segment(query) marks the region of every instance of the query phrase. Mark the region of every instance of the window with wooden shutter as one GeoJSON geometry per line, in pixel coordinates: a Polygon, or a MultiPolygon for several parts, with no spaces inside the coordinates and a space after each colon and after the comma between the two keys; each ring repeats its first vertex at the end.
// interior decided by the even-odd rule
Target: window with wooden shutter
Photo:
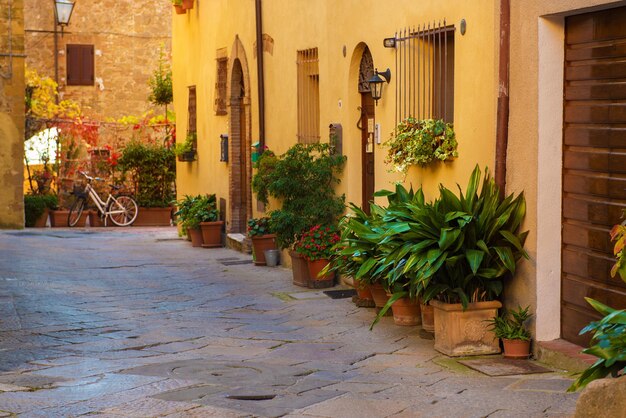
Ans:
{"type": "Polygon", "coordinates": [[[67,85],[82,86],[94,86],[94,45],[68,44],[66,48],[67,64],[67,85]]]}
{"type": "Polygon", "coordinates": [[[319,69],[318,48],[297,51],[298,85],[298,131],[297,135],[299,143],[315,143],[320,141],[320,111],[319,88],[319,69]]]}
{"type": "Polygon", "coordinates": [[[215,88],[215,98],[214,109],[216,115],[227,115],[227,91],[228,57],[221,57],[217,59],[217,72],[215,88]]]}
{"type": "Polygon", "coordinates": [[[189,86],[188,109],[188,133],[193,133],[197,132],[197,110],[196,101],[197,103],[196,94],[196,86],[189,86]]]}

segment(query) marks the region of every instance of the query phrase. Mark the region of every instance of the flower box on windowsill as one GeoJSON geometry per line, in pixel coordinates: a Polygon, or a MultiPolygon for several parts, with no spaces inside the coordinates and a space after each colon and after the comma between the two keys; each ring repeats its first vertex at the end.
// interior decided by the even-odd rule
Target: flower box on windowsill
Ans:
{"type": "Polygon", "coordinates": [[[190,152],[185,152],[181,154],[178,156],[178,160],[182,162],[192,162],[196,160],[196,151],[188,151],[190,152]]]}

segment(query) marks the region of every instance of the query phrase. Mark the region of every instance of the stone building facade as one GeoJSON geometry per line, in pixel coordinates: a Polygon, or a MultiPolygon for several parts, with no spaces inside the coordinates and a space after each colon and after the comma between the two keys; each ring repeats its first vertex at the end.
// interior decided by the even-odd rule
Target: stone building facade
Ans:
{"type": "Polygon", "coordinates": [[[24,109],[24,25],[23,0],[0,0],[0,154],[0,228],[22,228],[24,224],[23,197],[22,183],[23,179],[22,161],[23,157],[24,109]]]}
{"type": "Polygon", "coordinates": [[[25,32],[26,65],[58,81],[60,93],[64,99],[71,99],[80,103],[85,115],[92,119],[119,118],[126,115],[139,115],[153,108],[147,101],[149,94],[148,80],[156,67],[162,46],[168,55],[170,50],[172,5],[166,1],[140,0],[124,0],[76,1],[69,25],[55,35],[54,0],[24,0],[25,32]],[[73,45],[91,47],[92,57],[84,56],[83,60],[94,60],[89,64],[80,61],[78,65],[91,65],[94,72],[87,82],[77,86],[68,79],[70,59],[68,55],[73,45]],[[55,54],[57,69],[55,73],[55,54]],[[55,49],[55,36],[57,44],[55,49]]]}

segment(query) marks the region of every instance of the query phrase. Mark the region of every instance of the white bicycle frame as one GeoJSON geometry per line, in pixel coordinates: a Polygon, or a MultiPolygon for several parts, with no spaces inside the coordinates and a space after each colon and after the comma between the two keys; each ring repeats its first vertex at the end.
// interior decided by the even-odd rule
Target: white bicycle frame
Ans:
{"type": "Polygon", "coordinates": [[[91,185],[88,181],[84,191],[89,197],[90,197],[95,204],[102,216],[106,218],[106,216],[118,214],[125,213],[125,209],[111,210],[105,210],[108,208],[110,209],[111,201],[117,203],[117,201],[109,192],[106,202],[102,200],[96,191],[91,185]]]}

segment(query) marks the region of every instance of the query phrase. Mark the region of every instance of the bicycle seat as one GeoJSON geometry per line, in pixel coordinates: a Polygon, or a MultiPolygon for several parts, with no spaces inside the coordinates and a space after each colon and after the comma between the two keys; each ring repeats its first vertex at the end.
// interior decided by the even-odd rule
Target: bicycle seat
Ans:
{"type": "Polygon", "coordinates": [[[122,188],[122,186],[111,184],[110,187],[114,190],[118,190],[122,188]]]}

